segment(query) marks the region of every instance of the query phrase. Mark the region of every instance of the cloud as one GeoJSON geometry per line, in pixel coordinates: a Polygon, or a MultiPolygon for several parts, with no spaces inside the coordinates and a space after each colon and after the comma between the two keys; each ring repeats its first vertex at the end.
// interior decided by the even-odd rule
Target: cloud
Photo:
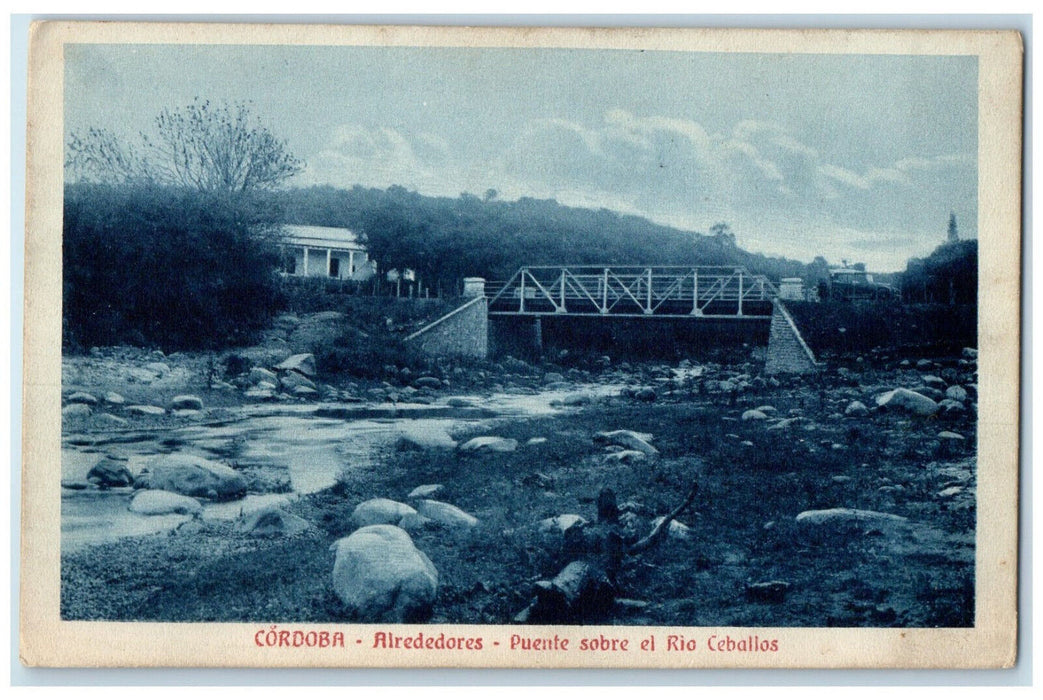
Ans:
{"type": "Polygon", "coordinates": [[[926,253],[943,239],[950,209],[957,212],[964,237],[975,236],[977,172],[974,154],[911,154],[894,162],[872,163],[872,154],[862,154],[860,163],[836,162],[786,129],[768,121],[740,120],[728,132],[712,133],[696,121],[660,115],[642,116],[615,107],[605,112],[600,123],[588,124],[557,117],[529,119],[504,143],[463,143],[457,134],[407,134],[387,127],[369,128],[348,124],[335,128],[327,148],[311,157],[303,181],[348,186],[358,183],[382,188],[396,183],[432,196],[497,189],[504,200],[522,197],[553,198],[566,205],[611,209],[702,232],[717,221],[729,221],[741,244],[769,254],[783,254],[807,260],[820,253],[832,260],[870,255],[882,265],[890,254],[889,270],[901,266],[902,256],[926,253]]]}

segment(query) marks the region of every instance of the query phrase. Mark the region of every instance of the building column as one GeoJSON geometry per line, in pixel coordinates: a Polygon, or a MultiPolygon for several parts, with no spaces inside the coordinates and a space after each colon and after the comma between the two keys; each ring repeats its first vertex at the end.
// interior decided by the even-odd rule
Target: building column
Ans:
{"type": "Polygon", "coordinates": [[[303,246],[303,275],[308,277],[309,271],[309,250],[307,246],[303,246]]]}
{"type": "Polygon", "coordinates": [[[349,278],[354,278],[354,251],[349,249],[348,272],[349,278]]]}
{"type": "Polygon", "coordinates": [[[326,253],[326,261],[325,276],[330,276],[331,264],[332,252],[332,248],[327,248],[326,253]]]}

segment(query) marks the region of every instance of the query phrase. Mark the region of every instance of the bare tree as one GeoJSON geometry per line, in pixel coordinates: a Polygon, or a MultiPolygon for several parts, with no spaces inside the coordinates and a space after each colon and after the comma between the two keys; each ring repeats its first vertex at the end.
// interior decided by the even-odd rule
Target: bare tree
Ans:
{"type": "Polygon", "coordinates": [[[275,187],[302,170],[304,164],[289,152],[284,141],[277,138],[256,120],[245,103],[218,104],[199,99],[180,109],[165,109],[155,118],[155,135],[141,134],[141,148],[123,143],[108,130],[91,128],[84,134],[73,134],[68,145],[66,164],[74,178],[102,182],[122,182],[142,180],[197,189],[201,191],[231,194],[275,187]]]}

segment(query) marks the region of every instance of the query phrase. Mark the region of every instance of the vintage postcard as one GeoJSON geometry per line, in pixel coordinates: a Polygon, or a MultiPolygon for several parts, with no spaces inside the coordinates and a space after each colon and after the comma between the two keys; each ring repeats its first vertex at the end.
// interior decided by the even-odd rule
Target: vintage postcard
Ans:
{"type": "Polygon", "coordinates": [[[1022,42],[1017,32],[471,28],[41,22],[31,27],[19,655],[26,666],[697,668],[1003,668],[1016,663],[1022,103],[1022,42]]]}

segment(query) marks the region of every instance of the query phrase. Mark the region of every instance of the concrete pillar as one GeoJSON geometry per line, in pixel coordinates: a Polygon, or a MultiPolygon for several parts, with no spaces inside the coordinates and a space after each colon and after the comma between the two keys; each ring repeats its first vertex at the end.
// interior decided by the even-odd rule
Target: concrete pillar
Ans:
{"type": "Polygon", "coordinates": [[[480,297],[485,296],[485,287],[486,279],[479,277],[468,277],[463,279],[463,296],[467,298],[480,297]]]}
{"type": "Polygon", "coordinates": [[[541,317],[537,315],[534,321],[534,342],[537,358],[542,359],[543,346],[542,339],[542,328],[541,317]]]}

